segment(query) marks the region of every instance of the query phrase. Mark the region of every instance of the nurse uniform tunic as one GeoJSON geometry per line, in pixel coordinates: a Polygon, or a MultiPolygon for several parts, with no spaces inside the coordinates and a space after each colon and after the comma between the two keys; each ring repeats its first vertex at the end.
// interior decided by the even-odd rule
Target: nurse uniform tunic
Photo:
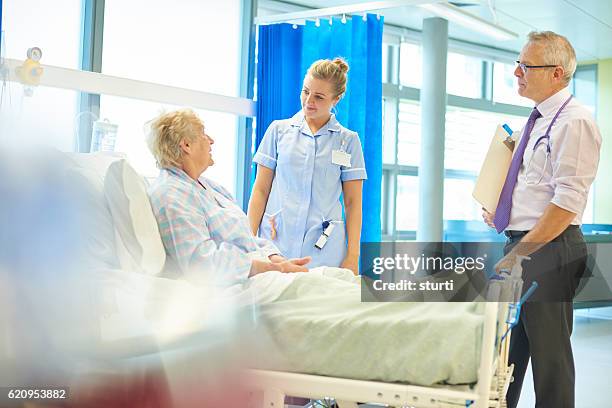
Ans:
{"type": "Polygon", "coordinates": [[[301,110],[291,118],[272,122],[266,132],[253,161],[258,164],[274,170],[275,174],[268,200],[259,229],[259,235],[272,241],[286,258],[309,256],[313,257],[308,267],[327,266],[340,266],[346,254],[347,240],[340,197],[342,192],[342,182],[367,178],[361,144],[357,133],[343,127],[332,114],[329,121],[314,136],[307,124],[301,110]],[[323,248],[319,249],[314,246],[322,233],[324,220],[335,224],[332,232],[323,248]],[[333,164],[332,159],[332,151],[340,151],[350,155],[350,165],[333,164]]]}

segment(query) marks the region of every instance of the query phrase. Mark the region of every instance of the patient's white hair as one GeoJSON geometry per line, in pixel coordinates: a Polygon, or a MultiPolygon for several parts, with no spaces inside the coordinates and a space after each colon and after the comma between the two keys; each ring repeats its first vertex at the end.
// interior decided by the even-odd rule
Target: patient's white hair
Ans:
{"type": "Polygon", "coordinates": [[[528,43],[537,43],[543,45],[543,57],[546,65],[558,65],[564,68],[564,74],[563,78],[565,85],[569,84],[575,72],[577,63],[574,49],[566,37],[550,31],[533,31],[528,34],[528,43]]]}
{"type": "Polygon", "coordinates": [[[182,150],[179,143],[183,140],[187,140],[193,142],[201,133],[203,127],[203,123],[194,111],[190,109],[182,109],[170,112],[164,113],[147,123],[149,130],[147,137],[147,143],[150,150],[157,162],[158,167],[162,168],[182,166],[182,150]]]}

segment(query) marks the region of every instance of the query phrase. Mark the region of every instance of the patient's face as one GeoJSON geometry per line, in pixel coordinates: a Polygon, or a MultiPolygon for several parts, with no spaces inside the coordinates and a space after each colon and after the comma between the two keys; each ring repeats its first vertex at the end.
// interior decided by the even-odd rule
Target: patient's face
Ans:
{"type": "Polygon", "coordinates": [[[212,155],[212,144],[214,144],[214,140],[207,134],[204,126],[202,124],[200,133],[196,139],[196,141],[192,143],[193,149],[193,157],[204,170],[210,166],[212,166],[214,162],[212,155]]]}
{"type": "Polygon", "coordinates": [[[333,106],[337,103],[338,98],[334,96],[333,86],[330,82],[325,80],[314,78],[310,75],[307,75],[304,80],[301,96],[301,103],[304,115],[308,119],[327,119],[333,106]]]}

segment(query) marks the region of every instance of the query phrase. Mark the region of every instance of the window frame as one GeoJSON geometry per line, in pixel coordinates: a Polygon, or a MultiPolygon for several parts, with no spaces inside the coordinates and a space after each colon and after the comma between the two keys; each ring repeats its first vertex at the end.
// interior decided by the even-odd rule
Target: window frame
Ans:
{"type": "MultiPolygon", "coordinates": [[[[416,240],[416,230],[398,230],[396,217],[397,205],[397,176],[418,176],[418,166],[410,166],[398,164],[398,145],[399,105],[402,100],[420,102],[420,89],[401,85],[399,81],[401,62],[400,44],[407,40],[403,35],[394,37],[387,34],[383,46],[389,48],[385,54],[388,59],[385,64],[389,73],[394,71],[395,75],[385,74],[382,79],[391,79],[383,83],[383,97],[385,101],[385,138],[389,137],[388,131],[394,139],[393,163],[383,163],[382,198],[381,212],[382,240],[386,241],[405,240],[416,240]],[[394,105],[395,109],[388,109],[394,105]]],[[[452,40],[449,44],[449,52],[462,54],[483,59],[483,64],[481,72],[481,95],[479,99],[447,94],[447,106],[518,116],[529,116],[530,109],[522,106],[493,102],[493,62],[513,63],[515,54],[501,50],[492,50],[481,52],[487,47],[479,47],[469,44],[465,44],[452,40]]],[[[477,176],[475,172],[444,168],[444,178],[475,180],[477,176]]],[[[413,35],[407,42],[418,43],[420,39],[418,35],[413,35]]]]}

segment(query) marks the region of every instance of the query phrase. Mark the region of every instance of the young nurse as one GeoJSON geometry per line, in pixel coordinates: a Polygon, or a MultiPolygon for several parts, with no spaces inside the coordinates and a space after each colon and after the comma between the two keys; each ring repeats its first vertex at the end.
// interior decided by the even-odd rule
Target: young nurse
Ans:
{"type": "Polygon", "coordinates": [[[340,58],[332,60],[319,60],[312,64],[304,78],[301,96],[301,110],[289,119],[273,121],[268,128],[253,160],[258,165],[256,178],[248,210],[249,220],[253,233],[272,240],[286,258],[312,256],[309,268],[322,265],[349,268],[357,275],[360,246],[360,237],[362,218],[362,181],[367,178],[361,144],[357,133],[343,127],[331,112],[346,91],[348,64],[340,58]],[[340,199],[342,193],[344,204],[344,212],[340,199]]]}

